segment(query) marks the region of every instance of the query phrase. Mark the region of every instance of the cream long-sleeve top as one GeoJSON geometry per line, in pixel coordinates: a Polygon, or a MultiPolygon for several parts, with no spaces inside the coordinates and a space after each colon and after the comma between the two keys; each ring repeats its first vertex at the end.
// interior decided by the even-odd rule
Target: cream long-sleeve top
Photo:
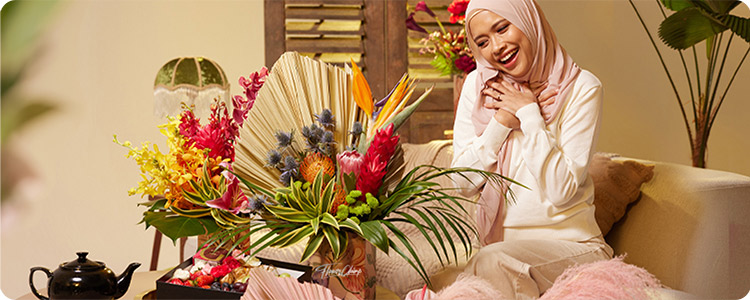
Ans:
{"type": "MultiPolygon", "coordinates": [[[[472,72],[466,78],[459,101],[454,125],[453,154],[452,166],[457,167],[468,167],[490,171],[497,171],[498,153],[505,139],[513,140],[508,174],[503,174],[528,187],[528,190],[514,184],[510,187],[517,197],[515,203],[504,205],[504,240],[535,239],[552,239],[576,241],[585,241],[601,234],[594,217],[594,184],[587,171],[597,137],[602,107],[602,87],[600,81],[590,72],[582,69],[566,99],[556,99],[564,102],[558,116],[547,125],[536,103],[527,105],[518,110],[516,115],[520,122],[520,130],[511,130],[492,118],[482,134],[476,135],[471,115],[477,98],[476,73],[472,72]]],[[[476,195],[485,182],[478,174],[466,174],[471,182],[457,175],[452,178],[465,196],[476,195]]]]}

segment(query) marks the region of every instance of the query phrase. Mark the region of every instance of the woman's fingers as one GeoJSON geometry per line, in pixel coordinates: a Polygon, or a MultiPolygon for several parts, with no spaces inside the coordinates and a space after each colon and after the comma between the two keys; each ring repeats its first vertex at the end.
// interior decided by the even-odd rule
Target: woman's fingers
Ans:
{"type": "Polygon", "coordinates": [[[548,105],[554,102],[558,93],[557,89],[552,91],[548,91],[544,93],[540,96],[538,98],[538,102],[542,105],[548,105]]]}

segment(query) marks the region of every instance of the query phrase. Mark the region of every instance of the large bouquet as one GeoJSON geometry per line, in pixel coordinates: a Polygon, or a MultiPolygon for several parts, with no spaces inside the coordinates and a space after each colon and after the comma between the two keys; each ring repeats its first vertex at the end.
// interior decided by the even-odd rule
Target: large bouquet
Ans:
{"type": "MultiPolygon", "coordinates": [[[[189,109],[162,126],[162,133],[168,137],[169,153],[161,153],[156,146],[151,151],[146,143],[141,149],[122,142],[130,149],[129,155],[141,166],[144,179],[131,193],[163,198],[144,203],[150,207],[144,214],[143,222],[158,229],[170,238],[211,233],[209,243],[254,254],[269,247],[286,247],[305,242],[300,261],[305,261],[323,247],[330,250],[334,259],[340,258],[353,238],[362,238],[384,252],[394,251],[408,262],[429,283],[427,274],[411,242],[395,223],[402,222],[419,229],[442,262],[456,256],[457,250],[450,232],[458,235],[467,254],[471,252],[471,237],[477,233],[463,204],[467,199],[448,193],[454,188],[441,186],[431,180],[441,176],[474,172],[501,187],[512,182],[497,174],[468,168],[443,169],[425,165],[406,171],[396,130],[426,97],[431,88],[410,105],[406,105],[415,88],[414,80],[405,75],[387,97],[378,101],[373,100],[368,83],[354,62],[342,86],[352,89],[343,99],[354,99],[359,120],[348,124],[348,136],[340,136],[332,108],[323,108],[309,119],[314,121],[302,127],[264,132],[247,126],[262,126],[262,122],[244,122],[267,75],[265,69],[239,81],[246,91],[245,97],[235,96],[231,117],[225,105],[217,104],[207,125],[200,125],[189,109]],[[264,164],[267,171],[278,176],[277,187],[271,188],[256,177],[238,176],[234,152],[238,128],[259,135],[272,135],[276,142],[275,148],[267,150],[264,164]]],[[[242,139],[243,145],[256,146],[263,142],[242,139]]],[[[299,82],[299,72],[288,76],[299,82]]],[[[301,58],[285,54],[284,58],[301,58]]],[[[348,103],[336,103],[337,108],[348,103]]],[[[261,117],[257,112],[249,117],[261,117]]]]}
{"type": "MultiPolygon", "coordinates": [[[[465,30],[462,28],[457,32],[450,30],[446,30],[439,18],[426,4],[424,1],[420,1],[406,19],[406,24],[408,29],[426,34],[427,36],[420,41],[425,46],[420,50],[420,54],[434,56],[430,64],[444,75],[459,75],[469,73],[477,67],[472,53],[467,43],[465,30]],[[426,13],[434,19],[440,30],[438,31],[429,32],[415,20],[415,14],[420,11],[426,13]]],[[[469,0],[455,0],[446,8],[450,14],[449,22],[463,26],[465,17],[465,13],[469,0]]]]}

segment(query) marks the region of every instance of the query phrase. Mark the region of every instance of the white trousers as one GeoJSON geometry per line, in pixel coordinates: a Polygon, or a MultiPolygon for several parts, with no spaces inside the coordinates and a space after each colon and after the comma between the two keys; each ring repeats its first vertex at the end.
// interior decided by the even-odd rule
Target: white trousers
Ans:
{"type": "Polygon", "coordinates": [[[577,264],[582,264],[612,258],[613,251],[600,236],[584,242],[577,242],[557,240],[517,240],[500,242],[488,245],[480,249],[468,262],[464,272],[476,275],[490,282],[494,288],[501,292],[503,299],[535,299],[552,286],[555,280],[567,268],[577,264]]]}

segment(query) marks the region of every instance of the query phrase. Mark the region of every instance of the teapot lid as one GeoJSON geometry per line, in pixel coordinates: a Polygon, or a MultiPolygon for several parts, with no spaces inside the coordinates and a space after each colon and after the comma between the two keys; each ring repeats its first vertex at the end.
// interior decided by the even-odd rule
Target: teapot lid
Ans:
{"type": "Polygon", "coordinates": [[[104,264],[100,262],[92,261],[86,258],[88,252],[77,252],[78,259],[67,263],[61,266],[64,269],[72,270],[77,271],[91,271],[98,270],[104,268],[104,264]]]}

